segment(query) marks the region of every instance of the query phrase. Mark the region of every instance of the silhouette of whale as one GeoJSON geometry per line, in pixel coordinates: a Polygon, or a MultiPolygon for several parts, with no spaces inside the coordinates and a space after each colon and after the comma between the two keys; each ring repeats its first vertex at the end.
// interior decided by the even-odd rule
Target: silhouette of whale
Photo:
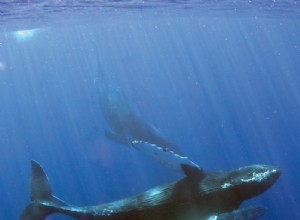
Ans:
{"type": "Polygon", "coordinates": [[[98,91],[100,107],[103,115],[111,130],[105,130],[105,135],[110,139],[124,145],[131,146],[132,141],[136,140],[140,140],[148,142],[160,146],[165,149],[169,149],[178,151],[177,146],[164,137],[154,126],[144,120],[136,109],[132,103],[126,96],[119,86],[112,82],[112,80],[107,78],[100,69],[100,64],[98,64],[98,72],[99,78],[95,81],[95,85],[98,91]]]}
{"type": "Polygon", "coordinates": [[[274,184],[281,174],[281,171],[271,166],[263,165],[255,165],[243,167],[232,171],[207,172],[185,164],[182,165],[185,172],[186,176],[178,181],[153,188],[138,195],[109,203],[93,206],[77,207],[64,202],[53,195],[48,179],[42,167],[35,161],[31,161],[32,169],[30,188],[30,196],[31,202],[24,210],[20,217],[20,220],[43,220],[47,216],[53,213],[61,213],[78,219],[87,220],[177,220],[211,219],[214,216],[220,215],[220,219],[222,220],[222,213],[231,212],[239,208],[240,204],[244,201],[252,198],[264,192],[274,184]]]}

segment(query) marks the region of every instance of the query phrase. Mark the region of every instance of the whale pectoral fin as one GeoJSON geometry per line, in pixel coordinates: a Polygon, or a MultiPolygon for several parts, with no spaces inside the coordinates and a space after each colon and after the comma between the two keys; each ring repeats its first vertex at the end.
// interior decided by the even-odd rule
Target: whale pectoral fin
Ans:
{"type": "Polygon", "coordinates": [[[132,142],[132,146],[137,149],[153,157],[159,161],[162,165],[172,169],[176,171],[183,172],[188,176],[192,174],[192,170],[199,175],[203,172],[202,171],[199,166],[190,160],[186,157],[181,156],[173,151],[169,150],[170,149],[163,148],[157,145],[153,144],[143,141],[136,140],[132,142]]]}
{"type": "Polygon", "coordinates": [[[266,212],[266,208],[265,207],[257,206],[255,207],[248,207],[235,210],[231,212],[224,213],[217,215],[210,216],[207,220],[229,220],[233,219],[244,220],[253,220],[263,216],[266,212]]]}

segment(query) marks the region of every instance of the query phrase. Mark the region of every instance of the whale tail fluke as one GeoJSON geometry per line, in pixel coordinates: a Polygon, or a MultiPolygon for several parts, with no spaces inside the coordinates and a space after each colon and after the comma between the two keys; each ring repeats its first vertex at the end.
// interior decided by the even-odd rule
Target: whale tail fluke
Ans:
{"type": "Polygon", "coordinates": [[[32,170],[30,182],[30,197],[31,203],[25,208],[20,217],[20,220],[44,220],[46,216],[57,211],[55,207],[64,206],[69,206],[66,203],[54,196],[52,194],[51,188],[49,183],[48,178],[43,169],[41,165],[32,159],[31,164],[31,168],[32,170]]]}
{"type": "Polygon", "coordinates": [[[32,170],[30,182],[30,197],[31,201],[39,200],[46,201],[50,201],[52,198],[52,193],[48,178],[43,169],[39,163],[33,160],[31,162],[31,166],[32,170]]]}

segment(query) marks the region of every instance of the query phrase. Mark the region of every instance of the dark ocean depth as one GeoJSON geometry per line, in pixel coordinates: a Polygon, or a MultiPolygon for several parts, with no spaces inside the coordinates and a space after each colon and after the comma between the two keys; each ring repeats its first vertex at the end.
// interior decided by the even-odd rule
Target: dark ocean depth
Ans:
{"type": "MultiPolygon", "coordinates": [[[[189,9],[163,14],[151,13],[152,8],[138,14],[136,8],[131,16],[116,13],[109,17],[89,22],[72,22],[68,25],[56,25],[43,21],[45,25],[32,26],[35,30],[29,35],[19,33],[7,23],[1,23],[0,44],[0,191],[0,219],[12,220],[18,218],[23,209],[29,202],[30,159],[34,159],[40,162],[48,174],[54,194],[74,205],[94,205],[130,196],[155,186],[177,180],[183,176],[165,168],[150,157],[128,147],[113,142],[104,136],[104,130],[108,128],[101,112],[97,90],[95,83],[99,78],[98,59],[101,65],[101,72],[110,77],[123,91],[144,119],[153,125],[170,140],[178,145],[180,150],[207,171],[228,170],[251,164],[268,164],[282,169],[282,175],[276,184],[264,194],[246,202],[241,206],[258,205],[267,207],[267,213],[262,219],[269,220],[300,219],[300,173],[300,133],[300,19],[281,15],[281,13],[264,16],[250,15],[230,15],[214,14],[202,15],[198,12],[189,13],[189,9]]],[[[70,219],[59,215],[48,216],[47,220],[70,219]]],[[[16,26],[30,27],[31,25],[21,20],[16,26]]]]}

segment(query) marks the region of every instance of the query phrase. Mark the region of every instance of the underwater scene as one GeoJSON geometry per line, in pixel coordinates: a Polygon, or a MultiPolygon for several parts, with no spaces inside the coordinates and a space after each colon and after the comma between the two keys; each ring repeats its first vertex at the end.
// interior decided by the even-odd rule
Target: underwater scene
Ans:
{"type": "Polygon", "coordinates": [[[296,0],[220,1],[197,0],[177,1],[149,0],[121,0],[117,1],[99,0],[41,0],[0,1],[0,182],[1,200],[0,220],[64,220],[71,219],[94,220],[267,220],[300,219],[300,161],[300,2],[296,0]]]}

